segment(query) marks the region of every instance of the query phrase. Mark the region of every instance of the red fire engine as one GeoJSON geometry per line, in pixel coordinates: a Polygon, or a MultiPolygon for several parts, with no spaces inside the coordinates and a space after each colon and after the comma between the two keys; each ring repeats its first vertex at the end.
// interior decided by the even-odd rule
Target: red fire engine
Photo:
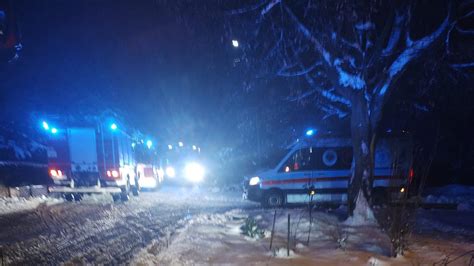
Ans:
{"type": "Polygon", "coordinates": [[[137,173],[137,164],[133,149],[138,140],[132,138],[133,132],[126,129],[125,125],[121,123],[117,119],[104,116],[87,116],[79,119],[52,117],[51,119],[42,121],[42,127],[48,134],[48,171],[53,183],[49,188],[49,193],[59,193],[69,200],[80,200],[84,194],[93,193],[110,193],[115,201],[120,200],[127,201],[129,193],[138,196],[140,188],[137,173]]]}

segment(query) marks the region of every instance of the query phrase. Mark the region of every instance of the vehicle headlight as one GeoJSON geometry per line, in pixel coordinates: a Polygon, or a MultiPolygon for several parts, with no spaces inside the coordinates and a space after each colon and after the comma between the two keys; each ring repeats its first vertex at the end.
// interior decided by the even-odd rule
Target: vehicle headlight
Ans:
{"type": "Polygon", "coordinates": [[[193,162],[194,163],[188,163],[185,167],[184,171],[186,179],[192,182],[197,183],[202,181],[204,177],[205,172],[204,167],[197,163],[193,162]]]}
{"type": "Polygon", "coordinates": [[[260,183],[260,178],[257,176],[253,177],[249,180],[249,185],[252,186],[256,185],[260,183]]]}
{"type": "Polygon", "coordinates": [[[173,178],[175,177],[176,173],[174,168],[170,166],[168,166],[165,171],[167,176],[173,178]]]}

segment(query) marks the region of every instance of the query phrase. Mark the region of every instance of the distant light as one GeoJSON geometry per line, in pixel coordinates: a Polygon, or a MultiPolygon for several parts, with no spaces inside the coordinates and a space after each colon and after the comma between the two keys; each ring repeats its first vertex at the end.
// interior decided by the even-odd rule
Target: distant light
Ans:
{"type": "Polygon", "coordinates": [[[116,131],[118,127],[117,126],[115,123],[112,123],[110,127],[111,129],[115,131],[115,129],[116,131]]]}
{"type": "Polygon", "coordinates": [[[233,47],[238,48],[239,47],[239,43],[238,40],[234,40],[236,39],[232,40],[232,43],[233,47]]]}
{"type": "Polygon", "coordinates": [[[55,128],[52,128],[51,131],[52,134],[55,134],[59,131],[55,128]]]}
{"type": "Polygon", "coordinates": [[[49,126],[47,122],[45,120],[44,122],[43,120],[42,125],[45,130],[49,130],[49,126]]]}
{"type": "Polygon", "coordinates": [[[197,148],[194,144],[192,147],[193,150],[196,150],[197,148]]]}
{"type": "Polygon", "coordinates": [[[183,142],[179,141],[181,142],[178,142],[179,147],[183,147],[184,146],[183,142]]]}
{"type": "Polygon", "coordinates": [[[305,134],[307,135],[305,136],[313,136],[316,132],[316,130],[314,129],[308,129],[305,134]]]}
{"type": "Polygon", "coordinates": [[[171,178],[174,178],[176,174],[175,169],[173,167],[169,166],[168,166],[165,171],[166,175],[171,178]]]}
{"type": "Polygon", "coordinates": [[[137,143],[133,143],[131,144],[132,148],[135,148],[136,144],[137,143]]]}
{"type": "Polygon", "coordinates": [[[194,162],[186,164],[184,171],[186,179],[194,183],[198,183],[202,181],[204,177],[205,173],[205,171],[204,167],[197,163],[194,162]]]}
{"type": "Polygon", "coordinates": [[[168,146],[169,151],[170,150],[174,149],[173,148],[173,147],[170,143],[168,146]]]}
{"type": "Polygon", "coordinates": [[[146,144],[149,149],[151,148],[153,144],[151,140],[147,140],[146,144]]]}
{"type": "Polygon", "coordinates": [[[403,186],[400,190],[401,193],[404,193],[405,192],[405,188],[403,186]]]}

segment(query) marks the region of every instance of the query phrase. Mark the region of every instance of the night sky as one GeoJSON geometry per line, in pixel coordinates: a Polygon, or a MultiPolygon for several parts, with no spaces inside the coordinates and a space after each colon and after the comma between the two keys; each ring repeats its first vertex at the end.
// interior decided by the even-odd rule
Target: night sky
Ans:
{"type": "MultiPolygon", "coordinates": [[[[215,150],[224,147],[245,147],[242,153],[261,152],[260,145],[271,150],[288,140],[297,138],[305,128],[314,126],[327,130],[348,132],[346,119],[331,118],[322,120],[323,115],[314,102],[296,102],[288,100],[294,92],[303,92],[306,85],[299,80],[288,81],[276,78],[260,77],[255,73],[250,73],[244,62],[235,60],[245,58],[243,49],[232,47],[231,42],[236,37],[243,47],[252,41],[245,39],[253,30],[238,21],[242,17],[230,17],[229,11],[243,5],[242,1],[201,0],[197,1],[149,0],[132,1],[118,0],[17,0],[12,2],[20,31],[23,48],[17,63],[0,65],[0,122],[29,122],[30,114],[95,114],[107,109],[115,110],[130,124],[156,139],[158,143],[176,142],[180,140],[214,146],[215,150]],[[237,28],[243,28],[248,33],[238,32],[237,28]]],[[[402,126],[416,128],[421,139],[434,136],[430,133],[431,121],[440,121],[442,136],[441,154],[471,145],[468,132],[472,132],[473,119],[472,88],[472,70],[463,73],[440,67],[428,81],[416,78],[438,63],[440,51],[431,51],[431,55],[409,67],[399,84],[400,88],[389,104],[385,124],[389,127],[401,122],[402,126]],[[437,111],[425,116],[414,117],[411,104],[412,100],[435,106],[437,111]],[[429,88],[430,92],[419,97],[413,93],[418,88],[429,88]]],[[[440,18],[417,17],[416,27],[423,29],[438,23],[440,18]]],[[[457,57],[464,58],[474,51],[462,42],[457,42],[464,45],[453,47],[457,57]]],[[[469,154],[471,147],[462,152],[469,154]]],[[[423,7],[432,3],[425,1],[423,7]]]]}
{"type": "Polygon", "coordinates": [[[239,87],[234,78],[237,71],[233,66],[233,48],[224,28],[225,14],[214,1],[115,1],[103,0],[43,1],[24,0],[13,2],[21,32],[23,48],[19,62],[3,67],[0,75],[2,87],[1,92],[2,112],[4,119],[21,118],[31,111],[49,113],[67,112],[71,113],[84,112],[93,113],[105,108],[111,108],[124,115],[127,120],[149,134],[165,138],[182,137],[204,141],[219,127],[216,114],[222,112],[228,102],[222,97],[239,87]]]}

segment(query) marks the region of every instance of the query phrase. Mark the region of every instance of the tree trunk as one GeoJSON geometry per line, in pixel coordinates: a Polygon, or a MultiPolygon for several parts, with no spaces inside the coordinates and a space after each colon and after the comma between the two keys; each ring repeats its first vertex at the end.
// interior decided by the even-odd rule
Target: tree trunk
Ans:
{"type": "Polygon", "coordinates": [[[357,93],[353,96],[352,103],[351,126],[351,130],[353,149],[353,154],[354,162],[352,174],[349,184],[348,191],[348,215],[353,217],[356,206],[357,199],[359,195],[363,196],[370,203],[371,195],[371,148],[372,133],[369,114],[366,101],[363,93],[357,93]]]}

